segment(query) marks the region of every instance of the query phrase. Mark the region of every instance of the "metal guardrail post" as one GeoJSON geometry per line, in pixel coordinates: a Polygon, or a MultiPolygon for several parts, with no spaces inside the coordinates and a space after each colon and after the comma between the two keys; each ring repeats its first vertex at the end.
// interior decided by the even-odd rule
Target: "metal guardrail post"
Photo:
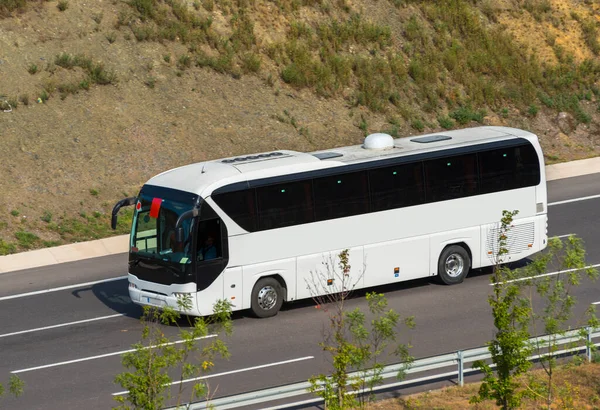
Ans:
{"type": "Polygon", "coordinates": [[[459,385],[462,387],[464,384],[463,362],[463,353],[460,349],[459,351],[457,351],[458,371],[458,377],[459,385]]]}
{"type": "Polygon", "coordinates": [[[591,327],[587,327],[586,342],[586,353],[588,362],[592,362],[592,329],[591,327]]]}

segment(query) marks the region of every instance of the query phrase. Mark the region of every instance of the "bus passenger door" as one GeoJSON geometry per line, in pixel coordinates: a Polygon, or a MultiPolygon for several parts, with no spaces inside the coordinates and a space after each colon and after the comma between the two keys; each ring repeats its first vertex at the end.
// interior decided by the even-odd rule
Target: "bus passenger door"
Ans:
{"type": "Polygon", "coordinates": [[[234,311],[242,309],[243,301],[243,284],[242,267],[238,265],[237,267],[227,268],[224,273],[224,282],[223,297],[232,304],[232,310],[234,311]]]}
{"type": "Polygon", "coordinates": [[[199,311],[204,314],[211,311],[215,302],[223,297],[224,289],[224,278],[223,273],[228,263],[229,257],[227,235],[227,231],[225,226],[219,218],[207,218],[197,222],[194,244],[195,253],[196,279],[198,295],[197,300],[199,311]]]}

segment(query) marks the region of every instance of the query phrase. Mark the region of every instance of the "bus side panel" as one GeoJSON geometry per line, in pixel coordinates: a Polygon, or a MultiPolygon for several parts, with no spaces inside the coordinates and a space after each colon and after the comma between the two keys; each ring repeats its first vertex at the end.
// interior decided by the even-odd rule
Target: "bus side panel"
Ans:
{"type": "MultiPolygon", "coordinates": [[[[298,257],[297,262],[297,299],[301,299],[338,292],[342,291],[342,273],[339,267],[339,254],[343,249],[339,250],[298,257]],[[329,279],[332,280],[331,284],[327,284],[329,279]]],[[[364,278],[365,266],[363,266],[363,246],[350,248],[348,255],[351,268],[349,277],[344,279],[344,285],[347,290],[354,289],[359,289],[364,287],[364,278]]]]}
{"type": "Polygon", "coordinates": [[[249,309],[251,305],[252,292],[255,284],[261,277],[274,276],[278,275],[284,280],[287,291],[287,301],[291,300],[296,292],[296,263],[295,258],[289,258],[287,259],[277,260],[264,263],[243,266],[243,283],[244,295],[242,305],[244,309],[249,309]]]}
{"type": "Polygon", "coordinates": [[[393,241],[370,245],[366,245],[364,250],[365,256],[364,260],[366,269],[364,277],[365,287],[368,287],[414,279],[428,276],[429,262],[429,237],[426,235],[408,239],[393,241]]]}
{"type": "Polygon", "coordinates": [[[226,268],[224,272],[224,277],[223,298],[232,304],[232,311],[235,311],[243,309],[244,292],[243,281],[243,271],[241,266],[230,268],[226,268]]]}
{"type": "Polygon", "coordinates": [[[435,234],[430,236],[430,247],[431,251],[429,261],[429,267],[431,276],[437,275],[439,258],[444,248],[448,245],[460,243],[464,243],[470,248],[466,251],[471,253],[471,266],[476,268],[480,266],[481,262],[480,255],[480,227],[475,227],[471,228],[463,229],[435,234]]]}
{"type": "Polygon", "coordinates": [[[224,275],[220,275],[209,287],[202,291],[196,294],[196,302],[198,307],[199,315],[202,316],[209,315],[213,314],[213,310],[214,304],[217,300],[223,298],[223,281],[224,275]]]}

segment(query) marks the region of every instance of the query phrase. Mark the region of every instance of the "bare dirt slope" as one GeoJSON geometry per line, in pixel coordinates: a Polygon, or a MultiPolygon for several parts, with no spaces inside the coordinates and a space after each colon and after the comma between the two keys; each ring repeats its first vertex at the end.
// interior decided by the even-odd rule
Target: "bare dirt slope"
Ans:
{"type": "MultiPolygon", "coordinates": [[[[297,87],[282,81],[282,67],[290,61],[276,60],[269,46],[286,38],[292,21],[314,22],[332,18],[347,18],[352,11],[392,31],[387,48],[402,54],[406,68],[411,63],[406,37],[410,18],[416,15],[427,33],[436,33],[431,10],[415,1],[224,1],[180,2],[192,13],[211,19],[211,37],[230,36],[243,9],[253,22],[252,52],[259,58],[260,68],[239,69],[234,65],[223,71],[192,63],[183,56],[190,55],[193,62],[203,48],[209,53],[220,46],[194,48],[176,36],[173,40],[139,41],[137,29],[147,22],[133,6],[114,0],[63,0],[26,3],[21,9],[8,10],[9,0],[0,0],[0,87],[0,207],[0,254],[110,235],[107,216],[115,201],[126,195],[134,195],[145,180],[169,168],[203,160],[275,149],[312,150],[362,142],[365,134],[392,129],[397,136],[442,130],[437,119],[451,111],[448,94],[459,88],[443,88],[447,78],[440,74],[438,91],[440,102],[434,110],[420,110],[420,97],[409,75],[405,78],[410,87],[400,92],[402,102],[376,111],[350,99],[357,79],[325,94],[311,86],[297,87]],[[88,58],[87,63],[60,60],[61,53],[88,58]]],[[[599,23],[600,7],[597,2],[573,0],[530,1],[505,1],[484,3],[479,11],[482,21],[514,36],[514,41],[549,64],[557,64],[557,45],[573,53],[576,62],[598,59],[580,21],[599,23]]],[[[578,121],[570,114],[559,124],[558,111],[536,102],[528,113],[526,104],[486,104],[484,124],[500,124],[528,128],[540,134],[549,162],[597,155],[600,147],[598,95],[592,92],[579,100],[587,121],[578,121]]],[[[346,46],[344,53],[384,54],[382,50],[363,46],[346,46]]],[[[479,124],[475,122],[465,124],[453,123],[453,128],[479,124]]],[[[589,35],[598,36],[593,26],[589,35]]],[[[117,232],[126,232],[126,223],[117,232]]]]}

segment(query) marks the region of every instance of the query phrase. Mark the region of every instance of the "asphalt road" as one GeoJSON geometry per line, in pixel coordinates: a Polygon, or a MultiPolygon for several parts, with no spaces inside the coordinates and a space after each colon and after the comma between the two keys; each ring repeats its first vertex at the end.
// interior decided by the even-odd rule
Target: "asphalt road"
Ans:
{"type": "MultiPolygon", "coordinates": [[[[120,353],[129,349],[140,337],[139,308],[129,301],[125,279],[126,255],[122,254],[53,266],[0,274],[0,382],[6,383],[12,371],[26,382],[24,395],[17,399],[7,396],[0,400],[0,408],[23,409],[108,409],[115,405],[113,394],[124,390],[113,379],[121,370],[120,353]]],[[[230,361],[218,361],[209,381],[211,389],[216,389],[215,397],[305,380],[312,375],[329,370],[326,358],[318,346],[328,316],[311,302],[300,302],[287,307],[275,318],[260,320],[239,313],[234,319],[234,335],[227,341],[231,354],[230,361]]],[[[425,279],[377,289],[386,294],[390,306],[405,316],[414,314],[417,326],[413,331],[402,333],[402,340],[412,342],[411,354],[418,358],[482,345],[492,337],[493,329],[487,298],[490,291],[488,271],[472,273],[462,285],[447,287],[425,279]]],[[[597,228],[600,218],[600,198],[557,204],[549,206],[549,236],[575,233],[585,241],[590,264],[600,263],[600,233],[597,228]]],[[[549,182],[549,203],[591,196],[600,194],[600,173],[549,182]]],[[[575,292],[579,301],[575,314],[580,314],[592,303],[600,301],[600,283],[587,283],[575,292]]],[[[365,306],[364,298],[358,296],[349,302],[349,307],[365,306]]],[[[166,334],[176,336],[176,328],[165,328],[166,334]]],[[[187,393],[192,383],[186,383],[187,393]]]]}

